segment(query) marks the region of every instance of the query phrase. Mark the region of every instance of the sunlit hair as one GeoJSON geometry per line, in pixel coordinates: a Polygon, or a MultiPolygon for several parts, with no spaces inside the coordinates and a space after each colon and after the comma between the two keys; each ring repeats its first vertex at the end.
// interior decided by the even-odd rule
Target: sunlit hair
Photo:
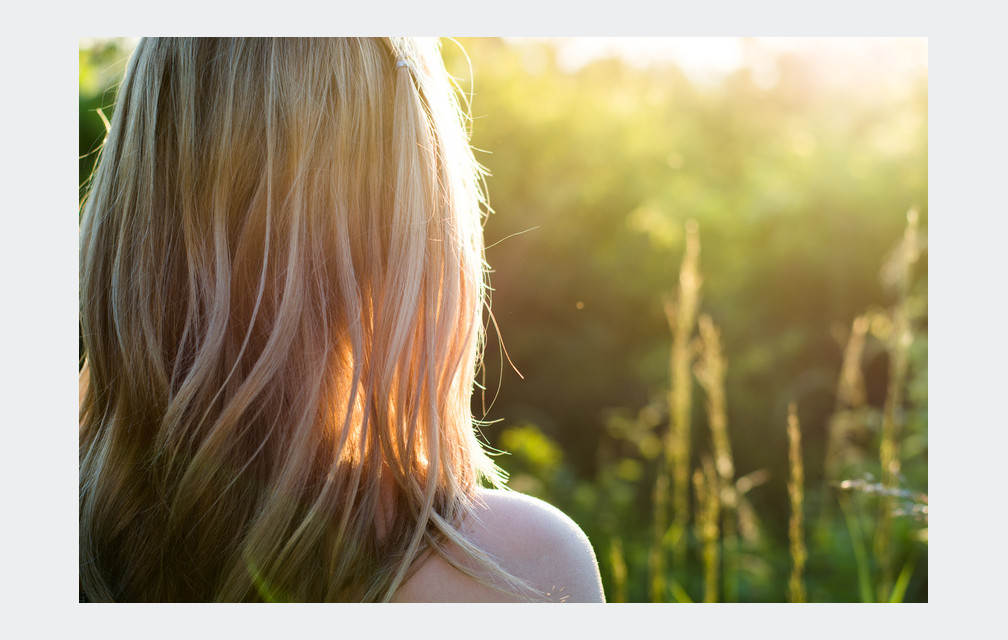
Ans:
{"type": "Polygon", "coordinates": [[[81,376],[80,451],[80,590],[90,601],[185,600],[389,600],[423,553],[462,549],[461,568],[478,576],[508,577],[457,532],[482,478],[498,487],[502,478],[475,438],[469,400],[482,339],[485,292],[479,172],[467,140],[459,104],[435,42],[388,39],[143,39],[131,55],[80,227],[80,317],[85,355],[81,376]]]}

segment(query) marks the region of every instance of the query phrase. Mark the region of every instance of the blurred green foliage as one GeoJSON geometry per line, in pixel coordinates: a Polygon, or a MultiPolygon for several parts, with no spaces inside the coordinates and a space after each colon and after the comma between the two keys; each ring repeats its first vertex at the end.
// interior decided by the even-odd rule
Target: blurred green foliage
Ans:
{"type": "Polygon", "coordinates": [[[80,151],[79,166],[79,189],[81,197],[85,195],[89,178],[106,132],[106,126],[103,119],[111,116],[117,86],[122,76],[130,49],[130,40],[123,38],[109,39],[92,39],[81,41],[79,51],[79,147],[80,151]]]}
{"type": "MultiPolygon", "coordinates": [[[[740,600],[784,600],[788,562],[787,444],[785,434],[787,403],[797,401],[803,430],[809,546],[808,584],[810,600],[859,600],[857,565],[834,490],[824,483],[824,461],[843,350],[853,318],[871,308],[882,319],[896,299],[879,273],[902,234],[907,210],[916,205],[927,238],[927,74],[895,73],[881,65],[853,78],[799,51],[769,55],[775,81],[754,64],[712,81],[698,81],[670,62],[638,66],[619,59],[599,59],[571,72],[563,67],[554,42],[462,39],[467,59],[453,43],[444,42],[445,61],[472,98],[472,140],[489,172],[488,187],[494,213],[485,224],[495,316],[517,375],[502,357],[492,330],[486,356],[488,396],[501,389],[486,417],[501,423],[483,429],[493,444],[513,453],[500,463],[516,473],[515,485],[561,506],[584,527],[596,546],[607,589],[611,589],[610,540],[619,535],[629,570],[629,600],[645,600],[650,500],[660,449],[656,437],[666,430],[670,335],[661,300],[674,288],[684,247],[684,221],[697,220],[701,234],[702,307],[721,327],[728,367],[726,385],[728,424],[738,476],[766,469],[770,480],[748,493],[763,535],[742,541],[740,600]],[[565,453],[560,473],[537,474],[522,453],[546,437],[565,453]]],[[[912,349],[903,448],[907,486],[927,492],[926,250],[914,268],[917,331],[912,349]]],[[[862,463],[850,477],[878,470],[878,426],[888,378],[883,320],[874,323],[864,357],[867,404],[876,408],[861,430],[862,463]]],[[[710,448],[699,387],[694,390],[694,464],[710,448]]],[[[854,493],[852,506],[864,521],[868,551],[875,497],[854,493]]],[[[926,601],[926,547],[905,598],[926,601]]],[[[916,527],[897,519],[895,556],[906,559],[916,527]]],[[[700,597],[699,564],[680,581],[693,598],[700,597]]]]}
{"type": "MultiPolygon", "coordinates": [[[[762,479],[746,489],[749,511],[739,511],[738,598],[744,601],[784,601],[788,572],[787,403],[798,403],[805,462],[808,596],[811,601],[853,601],[868,598],[862,581],[873,572],[870,535],[879,497],[870,492],[838,490],[823,465],[835,414],[839,412],[836,387],[852,319],[867,312],[872,318],[863,357],[865,404],[846,437],[846,478],[878,478],[878,437],[888,378],[887,322],[895,304],[905,304],[914,327],[903,411],[902,484],[916,492],[927,492],[927,74],[871,69],[855,79],[800,51],[763,54],[773,73],[747,65],[715,81],[698,81],[670,62],[634,65],[616,58],[600,59],[572,71],[563,67],[553,42],[461,39],[466,55],[452,41],[442,41],[446,64],[472,98],[472,141],[490,174],[487,182],[493,211],[485,226],[494,313],[505,347],[521,376],[507,363],[491,322],[482,380],[488,391],[474,396],[474,414],[494,422],[481,429],[492,445],[511,453],[497,459],[512,475],[511,486],[554,503],[582,525],[595,545],[607,593],[612,597],[621,560],[628,571],[624,589],[630,601],[646,601],[651,493],[668,419],[669,335],[662,300],[676,285],[688,218],[699,223],[703,281],[701,308],[720,326],[727,365],[726,407],[737,478],[762,479]],[[901,236],[909,208],[919,209],[923,253],[914,265],[912,294],[900,303],[881,270],[901,236]]],[[[81,44],[81,185],[85,183],[105,128],[96,108],[108,116],[129,47],[122,41],[81,44]]],[[[892,534],[896,571],[912,563],[904,599],[927,601],[926,523],[897,516],[892,534]]],[[[700,388],[693,389],[694,464],[711,449],[700,388]]],[[[699,564],[691,564],[676,582],[695,600],[703,593],[699,564]]],[[[691,559],[699,556],[695,536],[690,538],[691,559]]]]}

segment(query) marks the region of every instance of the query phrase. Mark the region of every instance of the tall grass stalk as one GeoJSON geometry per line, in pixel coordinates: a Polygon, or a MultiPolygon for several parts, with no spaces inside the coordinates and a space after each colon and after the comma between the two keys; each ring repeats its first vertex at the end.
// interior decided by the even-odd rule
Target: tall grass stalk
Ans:
{"type": "Polygon", "coordinates": [[[828,531],[836,515],[833,510],[832,483],[840,481],[850,454],[849,435],[866,426],[866,386],[862,366],[865,343],[871,323],[869,313],[854,317],[843,353],[841,368],[837,384],[835,408],[828,422],[826,451],[823,466],[826,481],[822,486],[822,508],[819,513],[818,526],[820,531],[828,531]]]}
{"type": "Polygon", "coordinates": [[[862,426],[863,414],[857,413],[862,411],[866,401],[865,382],[862,367],[863,356],[867,334],[870,326],[869,314],[861,314],[853,320],[848,340],[844,350],[836,394],[836,403],[833,415],[830,420],[828,440],[824,466],[827,477],[832,480],[839,480],[841,472],[845,448],[845,439],[852,428],[862,426]]]}
{"type": "Polygon", "coordinates": [[[790,550],[792,566],[788,587],[788,597],[790,602],[807,602],[803,573],[807,555],[804,538],[804,516],[803,512],[804,492],[804,473],[801,449],[801,435],[796,406],[793,402],[789,405],[787,425],[787,433],[789,444],[789,458],[790,476],[788,486],[791,508],[789,527],[790,550]]]}
{"type": "Polygon", "coordinates": [[[697,532],[697,537],[702,543],[702,561],[704,581],[704,592],[703,601],[710,603],[718,601],[719,585],[719,544],[720,540],[719,521],[720,511],[719,488],[719,480],[710,457],[704,457],[702,470],[697,468],[693,474],[693,482],[696,495],[696,511],[695,525],[697,532]]]}
{"type": "MultiPolygon", "coordinates": [[[[891,264],[891,277],[896,289],[897,299],[893,311],[892,329],[887,346],[890,362],[890,367],[886,398],[883,410],[880,449],[880,458],[883,487],[894,490],[899,484],[901,464],[900,455],[900,433],[903,419],[902,414],[903,396],[907,373],[908,350],[913,338],[909,316],[908,301],[912,279],[912,268],[919,255],[919,248],[917,240],[918,212],[912,208],[907,215],[907,224],[902,242],[898,247],[891,264]]],[[[893,563],[891,545],[892,515],[894,504],[891,496],[881,494],[873,548],[879,570],[878,599],[884,601],[888,599],[893,590],[893,563]]]]}
{"type": "Polygon", "coordinates": [[[844,352],[837,392],[838,409],[842,407],[858,408],[864,405],[866,400],[865,382],[862,369],[862,361],[866,336],[871,323],[868,314],[863,314],[853,319],[850,335],[844,352]]]}
{"type": "Polygon", "coordinates": [[[624,603],[628,602],[627,581],[627,570],[621,538],[615,535],[611,540],[610,555],[610,562],[612,569],[612,590],[609,597],[610,602],[624,603]]]}
{"type": "Polygon", "coordinates": [[[648,563],[649,583],[649,598],[651,602],[658,603],[666,601],[666,575],[665,552],[665,539],[668,532],[668,522],[667,517],[668,501],[669,475],[666,465],[661,465],[653,489],[652,542],[649,551],[648,563]]]}
{"type": "Polygon", "coordinates": [[[908,558],[895,582],[893,589],[888,601],[890,603],[898,603],[903,601],[911,577],[916,564],[916,558],[912,556],[908,558]]]}
{"type": "MultiPolygon", "coordinates": [[[[665,458],[671,477],[673,519],[672,528],[672,546],[673,568],[680,576],[685,574],[687,551],[685,532],[689,522],[690,464],[691,444],[690,440],[692,389],[691,365],[693,358],[692,340],[702,280],[699,270],[700,244],[698,226],[695,220],[688,220],[685,225],[685,250],[680,270],[678,292],[675,300],[666,300],[665,312],[673,338],[670,356],[670,374],[671,382],[669,395],[670,427],[665,440],[665,458]]],[[[664,545],[659,554],[664,556],[664,545]]]]}
{"type": "Polygon", "coordinates": [[[704,314],[698,319],[701,347],[697,364],[694,368],[694,372],[707,397],[706,408],[714,451],[714,467],[717,475],[719,499],[722,506],[722,524],[724,591],[724,601],[733,602],[738,600],[737,554],[738,540],[736,520],[738,499],[734,476],[735,472],[727,426],[726,408],[724,384],[726,366],[721,345],[720,334],[709,315],[704,314]]]}
{"type": "Polygon", "coordinates": [[[871,568],[866,548],[863,531],[847,493],[840,493],[837,497],[844,517],[847,530],[850,537],[854,554],[858,580],[858,591],[861,602],[866,603],[874,601],[871,583],[871,568]]]}

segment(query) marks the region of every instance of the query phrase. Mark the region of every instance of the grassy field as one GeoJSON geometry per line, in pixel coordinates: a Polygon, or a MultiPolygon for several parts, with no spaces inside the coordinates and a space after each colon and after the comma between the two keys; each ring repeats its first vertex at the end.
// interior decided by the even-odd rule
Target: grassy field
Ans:
{"type": "Polygon", "coordinates": [[[918,213],[910,210],[904,234],[883,270],[893,291],[891,305],[853,318],[837,377],[836,406],[827,423],[826,473],[816,485],[806,483],[799,406],[790,401],[786,416],[788,522],[770,522],[747,498],[766,481],[769,473],[762,469],[737,478],[726,416],[725,370],[731,359],[723,353],[720,332],[711,316],[700,312],[699,232],[695,223],[688,224],[678,287],[664,302],[671,338],[667,400],[612,422],[612,434],[624,443],[626,455],[602,465],[595,482],[578,482],[564,465],[560,447],[531,425],[510,428],[501,436],[506,449],[514,453],[512,485],[564,506],[593,531],[609,601],[692,602],[786,601],[791,602],[894,602],[927,600],[926,328],[921,326],[927,296],[914,287],[912,272],[926,238],[918,227],[918,213]],[[886,393],[880,407],[866,402],[863,362],[866,349],[881,349],[888,365],[886,393]],[[702,397],[702,433],[692,433],[691,412],[702,397]],[[642,518],[642,497],[651,496],[650,518],[642,518]],[[773,528],[787,530],[784,541],[766,533],[773,528]],[[650,526],[627,526],[636,521],[650,526]]]}

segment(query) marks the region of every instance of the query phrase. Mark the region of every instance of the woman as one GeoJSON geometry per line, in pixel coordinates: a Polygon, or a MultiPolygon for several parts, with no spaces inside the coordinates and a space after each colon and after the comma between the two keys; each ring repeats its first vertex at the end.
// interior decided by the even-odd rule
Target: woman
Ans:
{"type": "Polygon", "coordinates": [[[131,57],[81,221],[80,305],[85,362],[81,372],[80,473],[80,592],[89,601],[603,601],[596,560],[584,533],[563,514],[540,501],[503,490],[502,477],[475,437],[469,399],[482,338],[485,285],[479,176],[452,88],[435,43],[393,39],[144,39],[131,57]]]}

